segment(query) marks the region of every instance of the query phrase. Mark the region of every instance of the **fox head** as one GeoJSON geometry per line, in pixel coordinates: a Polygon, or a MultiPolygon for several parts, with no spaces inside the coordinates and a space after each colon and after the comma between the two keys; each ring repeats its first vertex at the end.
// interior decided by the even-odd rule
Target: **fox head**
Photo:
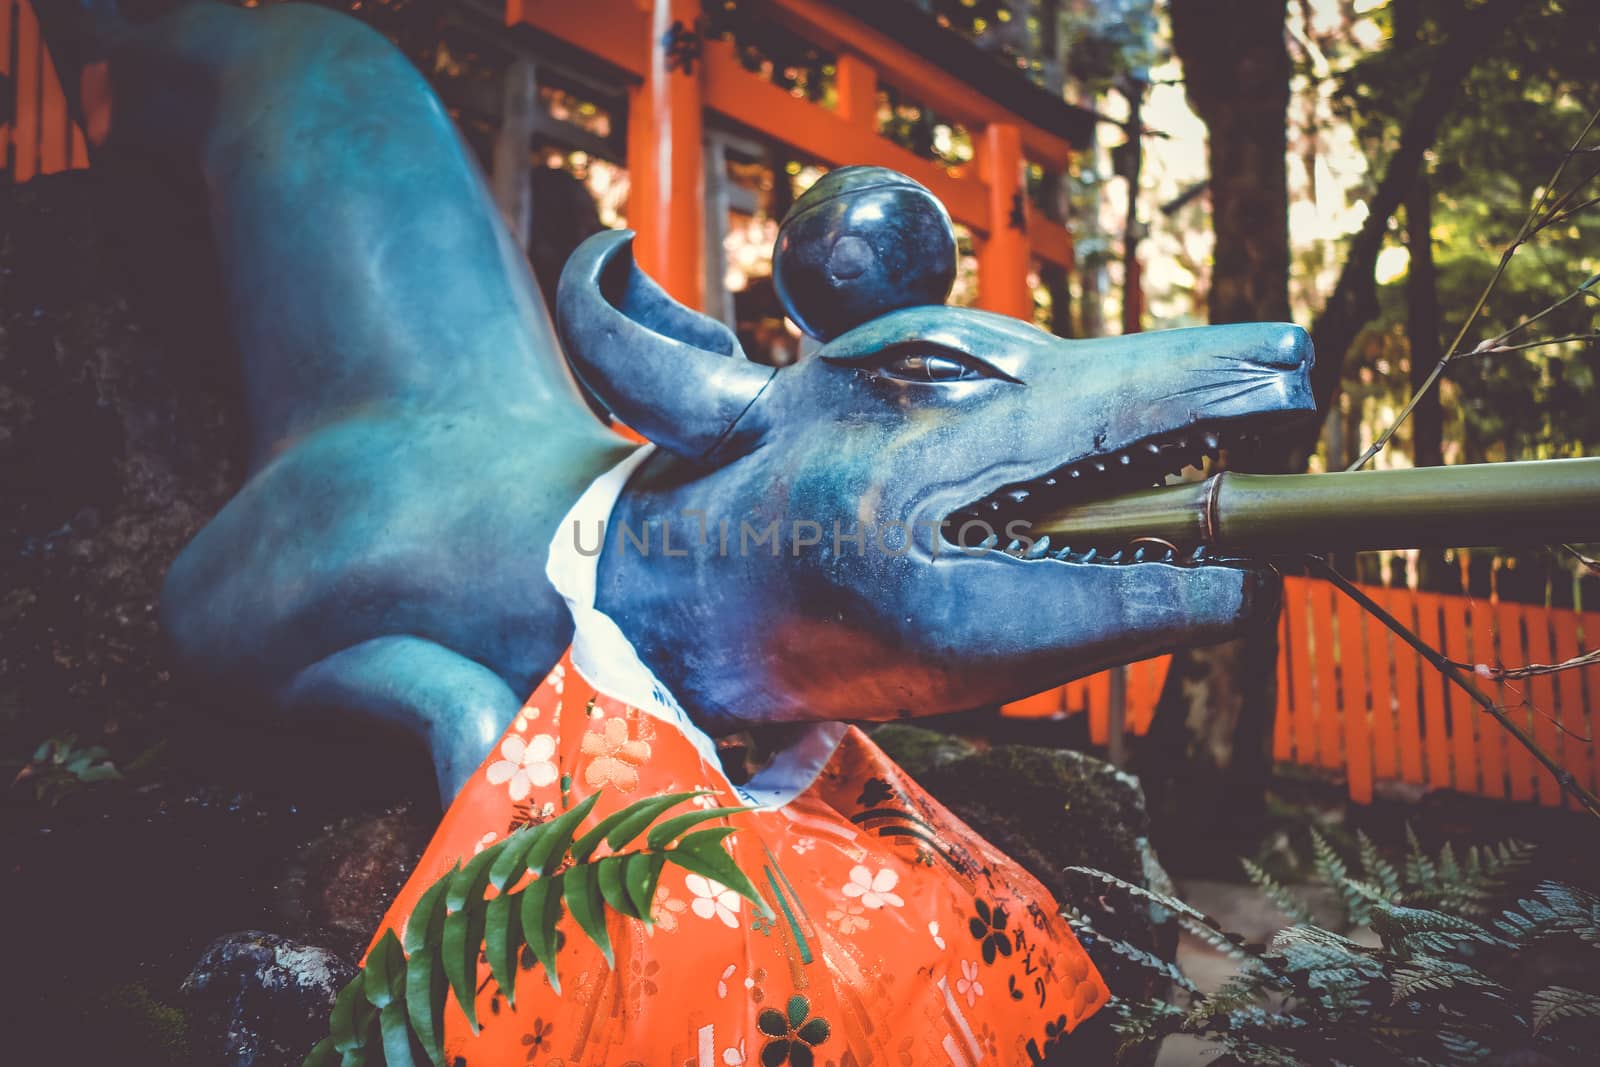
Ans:
{"type": "Polygon", "coordinates": [[[842,334],[799,363],[779,370],[747,361],[728,328],[673,301],[633,264],[630,233],[595,235],[571,257],[559,289],[558,316],[569,362],[609,411],[659,446],[624,488],[603,541],[597,598],[654,672],[707,728],[787,721],[933,714],[1014,699],[1116,664],[1228,637],[1276,602],[1276,575],[1248,560],[1183,556],[1149,544],[1103,554],[1031,537],[1028,519],[1065,504],[1147,486],[1244,436],[1314,410],[1308,375],[1313,353],[1305,331],[1286,323],[1220,326],[1093,340],[1063,340],[1013,318],[958,307],[926,306],[892,311],[842,334]]]}

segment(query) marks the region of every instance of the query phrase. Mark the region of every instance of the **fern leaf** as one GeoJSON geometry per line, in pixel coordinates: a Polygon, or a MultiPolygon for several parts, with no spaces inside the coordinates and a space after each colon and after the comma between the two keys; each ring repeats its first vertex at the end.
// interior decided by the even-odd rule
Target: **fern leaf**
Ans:
{"type": "Polygon", "coordinates": [[[1386,945],[1396,947],[1403,951],[1436,950],[1439,945],[1450,945],[1470,941],[1493,945],[1504,944],[1503,940],[1472,920],[1440,911],[1379,902],[1372,907],[1371,926],[1386,945]]]}
{"type": "Polygon", "coordinates": [[[1407,852],[1404,868],[1405,887],[1408,896],[1418,892],[1430,892],[1436,889],[1438,881],[1437,869],[1431,857],[1424,851],[1412,825],[1408,822],[1406,826],[1407,852]]]}
{"type": "Polygon", "coordinates": [[[665,857],[658,854],[634,853],[625,857],[623,874],[625,887],[637,913],[647,926],[655,922],[652,910],[657,884],[665,863],[665,857]]]}
{"type": "Polygon", "coordinates": [[[1539,1034],[1553,1024],[1563,1020],[1578,1017],[1600,1018],[1600,995],[1581,990],[1560,986],[1552,986],[1534,993],[1532,1000],[1534,1033],[1539,1034]]]}
{"type": "Polygon", "coordinates": [[[609,968],[614,966],[614,956],[606,924],[604,900],[599,889],[596,866],[589,864],[577,864],[566,871],[563,901],[580,928],[601,951],[609,968]]]}
{"type": "Polygon", "coordinates": [[[769,919],[775,915],[745,874],[738,867],[722,846],[721,841],[735,830],[730,827],[720,827],[687,834],[666,855],[669,861],[717,882],[756,904],[769,919]]]}
{"type": "Polygon", "coordinates": [[[523,942],[520,901],[515,894],[501,893],[488,903],[485,914],[484,944],[486,958],[496,985],[505,993],[508,1004],[514,1008],[515,977],[518,960],[523,942]]]}
{"type": "Polygon", "coordinates": [[[1382,892],[1385,898],[1393,900],[1401,893],[1401,883],[1399,871],[1384,858],[1376,845],[1364,831],[1357,832],[1359,855],[1366,881],[1377,886],[1382,892]]]}
{"type": "Polygon", "coordinates": [[[441,954],[447,979],[474,1033],[479,1029],[476,1017],[476,986],[477,962],[487,915],[481,906],[483,894],[488,885],[492,864],[499,856],[491,849],[484,849],[465,867],[451,876],[446,895],[447,914],[444,921],[441,939],[441,954]]]}
{"type": "Polygon", "coordinates": [[[526,942],[557,993],[558,924],[564,908],[613,966],[606,909],[646,923],[661,872],[668,862],[705,875],[744,895],[771,915],[771,910],[721,845],[734,826],[686,833],[702,822],[749,810],[728,808],[698,811],[656,821],[674,806],[701,794],[691,792],[643,799],[602,819],[580,837],[577,831],[600,797],[597,792],[549,822],[525,828],[453,868],[423,893],[407,925],[404,943],[388,930],[374,947],[360,973],[340,991],[329,1019],[330,1035],[307,1054],[304,1067],[362,1067],[384,1063],[391,1067],[417,1067],[420,1053],[436,1067],[443,1067],[443,1011],[452,995],[475,1031],[479,953],[487,959],[491,981],[511,1002],[521,948],[526,942]],[[615,851],[645,834],[644,851],[615,851]],[[609,855],[592,858],[602,840],[614,849],[609,855]]]}
{"type": "Polygon", "coordinates": [[[1124,959],[1148,971],[1158,974],[1191,993],[1199,991],[1194,983],[1174,964],[1152,953],[1120,940],[1101,936],[1098,944],[1124,959]]]}
{"type": "Polygon", "coordinates": [[[527,853],[527,868],[542,876],[550,876],[565,861],[578,826],[594,807],[601,794],[597,791],[561,815],[529,832],[541,832],[537,844],[527,853]]]}
{"type": "Polygon", "coordinates": [[[1392,978],[1392,1003],[1416,998],[1423,993],[1444,991],[1462,986],[1470,986],[1489,990],[1499,994],[1510,994],[1505,986],[1465,963],[1431,956],[1417,956],[1396,970],[1392,978]]]}
{"type": "Polygon", "coordinates": [[[1351,889],[1349,869],[1342,857],[1320,831],[1313,827],[1310,832],[1314,855],[1314,867],[1321,880],[1336,892],[1344,908],[1346,921],[1352,925],[1362,925],[1368,921],[1370,914],[1370,904],[1365,896],[1351,889]]]}
{"type": "Polygon", "coordinates": [[[723,807],[690,812],[662,821],[651,829],[647,835],[647,849],[654,851],[666,849],[685,832],[703,822],[740,813],[749,809],[739,807],[723,807]]]}
{"type": "Polygon", "coordinates": [[[1308,909],[1284,886],[1267,872],[1261,865],[1245,857],[1242,862],[1250,882],[1281,912],[1293,923],[1307,923],[1311,921],[1311,915],[1308,909]]]}
{"type": "Polygon", "coordinates": [[[1167,894],[1162,894],[1128,882],[1107,873],[1094,868],[1078,866],[1069,866],[1064,869],[1068,872],[1080,874],[1120,889],[1128,894],[1149,900],[1181,915],[1185,915],[1204,923],[1221,929],[1213,920],[1187,903],[1167,894]]]}
{"type": "Polygon", "coordinates": [[[521,898],[519,908],[523,934],[536,959],[544,969],[554,991],[559,995],[561,991],[556,965],[556,927],[561,917],[565,875],[555,875],[537,879],[519,894],[521,898]]]}
{"type": "Polygon", "coordinates": [[[443,1017],[448,985],[442,959],[438,950],[446,911],[445,893],[452,875],[459,869],[459,864],[422,895],[407,924],[403,946],[407,955],[406,994],[407,1011],[412,1030],[417,1034],[420,1044],[436,1067],[444,1067],[443,1040],[443,1017]]]}

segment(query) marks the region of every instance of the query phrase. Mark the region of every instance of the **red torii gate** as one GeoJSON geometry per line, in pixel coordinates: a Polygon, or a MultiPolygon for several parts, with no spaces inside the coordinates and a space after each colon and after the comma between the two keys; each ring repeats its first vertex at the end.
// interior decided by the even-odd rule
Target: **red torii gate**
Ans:
{"type": "MultiPolygon", "coordinates": [[[[1075,146],[1066,132],[1043,129],[862,19],[820,0],[765,0],[764,11],[777,25],[838,55],[834,108],[799,98],[745,70],[728,41],[702,41],[694,63],[673,62],[670,47],[677,34],[692,33],[702,10],[699,0],[591,0],[583,4],[546,0],[507,0],[507,25],[531,27],[597,58],[629,78],[627,164],[633,189],[628,224],[637,232],[636,255],[641,265],[678,299],[697,307],[705,307],[706,169],[703,136],[708,116],[745,128],[829,166],[872,163],[903,171],[929,187],[978,241],[980,307],[1031,320],[1033,304],[1027,281],[1031,256],[1070,270],[1074,258],[1071,236],[1064,226],[1029,211],[1024,165],[1030,161],[1058,174],[1069,166],[1075,146]],[[890,84],[972,131],[976,158],[974,166],[946,167],[906,150],[878,134],[878,86],[890,84]]],[[[1087,115],[1076,112],[1077,138],[1087,130],[1087,115]]]]}

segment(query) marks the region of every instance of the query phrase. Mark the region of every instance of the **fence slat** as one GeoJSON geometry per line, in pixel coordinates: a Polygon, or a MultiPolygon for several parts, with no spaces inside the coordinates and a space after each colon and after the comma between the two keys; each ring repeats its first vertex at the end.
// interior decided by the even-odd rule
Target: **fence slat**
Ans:
{"type": "MultiPolygon", "coordinates": [[[[1544,673],[1519,683],[1525,690],[1529,704],[1528,713],[1531,719],[1533,737],[1541,749],[1559,764],[1564,762],[1564,742],[1556,723],[1556,685],[1553,676],[1544,673]]],[[[1526,628],[1525,659],[1507,662],[1505,666],[1514,667],[1534,663],[1547,664],[1553,662],[1552,646],[1548,622],[1549,613],[1541,608],[1520,607],[1519,612],[1526,628]]],[[[1553,774],[1541,764],[1535,762],[1534,769],[1536,794],[1540,804],[1557,807],[1561,802],[1560,788],[1553,774]]]]}
{"type": "MultiPolygon", "coordinates": [[[[1394,686],[1396,729],[1400,753],[1400,773],[1404,781],[1416,784],[1424,783],[1423,736],[1419,668],[1423,666],[1420,657],[1398,639],[1390,637],[1389,642],[1394,671],[1394,686]]],[[[1417,628],[1417,598],[1407,590],[1391,590],[1388,608],[1398,620],[1415,632],[1417,628]]]]}
{"type": "Polygon", "coordinates": [[[1364,644],[1363,627],[1364,609],[1350,598],[1342,595],[1337,597],[1338,640],[1342,705],[1338,711],[1344,727],[1344,753],[1349,794],[1356,803],[1371,803],[1373,786],[1373,766],[1368,711],[1368,694],[1366,682],[1368,667],[1364,644]]]}
{"type": "Polygon", "coordinates": [[[1336,770],[1342,767],[1343,761],[1338,714],[1337,655],[1333,630],[1334,606],[1330,599],[1336,595],[1331,584],[1319,582],[1311,591],[1310,603],[1312,636],[1314,647],[1313,659],[1316,677],[1316,710],[1319,762],[1322,767],[1336,770]]]}
{"type": "MultiPolygon", "coordinates": [[[[1485,717],[1486,713],[1480,711],[1476,713],[1480,730],[1479,749],[1483,795],[1502,799],[1507,793],[1507,757],[1504,732],[1498,725],[1485,717]]],[[[1514,617],[1509,625],[1505,620],[1509,605],[1494,605],[1476,599],[1470,606],[1472,623],[1470,659],[1475,662],[1495,662],[1495,633],[1505,640],[1505,635],[1519,633],[1514,617]]],[[[1495,697],[1499,702],[1504,703],[1503,697],[1495,697]]]]}
{"type": "Polygon", "coordinates": [[[1002,713],[1008,717],[1025,718],[1051,718],[1062,714],[1065,688],[1058,687],[1002,706],[1002,713]]]}
{"type": "Polygon", "coordinates": [[[1314,702],[1312,656],[1307,636],[1310,632],[1308,617],[1311,590],[1315,583],[1307,579],[1290,579],[1285,582],[1285,614],[1294,646],[1294,670],[1292,674],[1295,758],[1300,765],[1313,766],[1317,764],[1317,743],[1314,702]]]}
{"type": "Polygon", "coordinates": [[[1131,732],[1138,736],[1146,735],[1152,724],[1154,714],[1173,658],[1169,655],[1143,661],[1131,667],[1129,720],[1131,732]]]}
{"type": "Polygon", "coordinates": [[[1290,616],[1288,610],[1279,612],[1276,699],[1273,722],[1273,758],[1275,762],[1291,762],[1293,757],[1293,746],[1291,733],[1290,690],[1290,666],[1294,659],[1289,622],[1290,616]]]}
{"type": "Polygon", "coordinates": [[[1090,740],[1094,745],[1106,745],[1109,740],[1109,715],[1110,677],[1108,672],[1101,672],[1086,679],[1086,695],[1090,740]]]}
{"type": "Polygon", "coordinates": [[[68,161],[68,139],[69,125],[65,98],[50,55],[41,42],[40,53],[41,84],[39,173],[44,174],[56,173],[66,169],[68,161]]]}
{"type": "Polygon", "coordinates": [[[19,183],[27,181],[34,176],[37,166],[39,60],[41,49],[36,18],[30,5],[25,2],[17,5],[16,49],[17,58],[14,82],[16,111],[13,133],[13,180],[19,183]]]}
{"type": "MultiPolygon", "coordinates": [[[[1563,739],[1563,764],[1582,786],[1589,787],[1593,783],[1594,765],[1593,759],[1594,735],[1584,707],[1582,680],[1583,670],[1566,670],[1556,677],[1560,723],[1570,735],[1563,739]]],[[[1557,663],[1579,655],[1578,618],[1576,612],[1556,610],[1551,613],[1553,636],[1552,655],[1557,663]]],[[[1574,800],[1568,803],[1575,810],[1581,810],[1581,806],[1574,800]]]]}
{"type": "MultiPolygon", "coordinates": [[[[1458,791],[1475,794],[1479,792],[1478,757],[1476,734],[1477,705],[1459,693],[1451,692],[1449,696],[1451,753],[1454,786],[1458,791]]],[[[1465,597],[1443,597],[1444,642],[1443,649],[1446,656],[1453,659],[1464,659],[1468,653],[1468,603],[1465,597]]]]}
{"type": "MultiPolygon", "coordinates": [[[[1501,604],[1497,617],[1498,647],[1478,656],[1476,661],[1492,664],[1520,665],[1527,662],[1527,651],[1523,641],[1520,615],[1515,605],[1501,604]]],[[[1509,780],[1508,798],[1516,802],[1533,801],[1535,794],[1534,778],[1535,766],[1533,758],[1524,746],[1507,736],[1505,761],[1509,780]]],[[[1509,719],[1525,732],[1530,729],[1524,683],[1508,684],[1498,683],[1495,698],[1509,719]]],[[[1496,730],[1503,731],[1496,723],[1496,730]]]]}
{"type": "MultiPolygon", "coordinates": [[[[1399,777],[1399,764],[1391,671],[1392,665],[1388,630],[1374,618],[1364,618],[1363,622],[1367,683],[1370,695],[1371,732],[1373,759],[1372,770],[1375,780],[1393,780],[1399,777]]],[[[1393,614],[1398,606],[1393,589],[1375,588],[1369,592],[1380,605],[1393,614]]]]}
{"type": "MultiPolygon", "coordinates": [[[[1427,758],[1427,782],[1430,788],[1448,788],[1452,785],[1444,693],[1445,681],[1435,669],[1410,650],[1406,650],[1404,658],[1418,678],[1423,707],[1424,745],[1427,758]]],[[[1417,598],[1417,622],[1416,633],[1420,640],[1434,648],[1439,648],[1441,636],[1440,611],[1442,597],[1420,593],[1417,598]]]]}

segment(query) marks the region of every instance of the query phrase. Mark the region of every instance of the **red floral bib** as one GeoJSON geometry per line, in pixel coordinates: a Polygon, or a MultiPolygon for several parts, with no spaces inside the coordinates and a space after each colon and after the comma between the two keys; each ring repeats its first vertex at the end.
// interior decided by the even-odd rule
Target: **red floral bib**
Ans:
{"type": "MultiPolygon", "coordinates": [[[[772,907],[772,919],[717,882],[668,865],[655,895],[653,928],[613,912],[607,925],[617,961],[613,969],[567,916],[561,921],[560,995],[530,959],[519,973],[513,1011],[480,965],[477,1036],[452,1001],[446,1016],[446,1061],[461,1067],[628,1067],[742,1067],[1036,1063],[1110,995],[1046,889],[925,793],[858,729],[850,728],[811,786],[783,806],[733,816],[729,852],[772,907]]],[[[599,789],[603,792],[593,819],[646,796],[697,789],[718,793],[698,801],[709,807],[740,803],[727,779],[678,728],[596,692],[570,664],[570,655],[553,669],[455,802],[383,924],[399,933],[423,892],[453,866],[523,825],[544,821],[599,789]]]]}

